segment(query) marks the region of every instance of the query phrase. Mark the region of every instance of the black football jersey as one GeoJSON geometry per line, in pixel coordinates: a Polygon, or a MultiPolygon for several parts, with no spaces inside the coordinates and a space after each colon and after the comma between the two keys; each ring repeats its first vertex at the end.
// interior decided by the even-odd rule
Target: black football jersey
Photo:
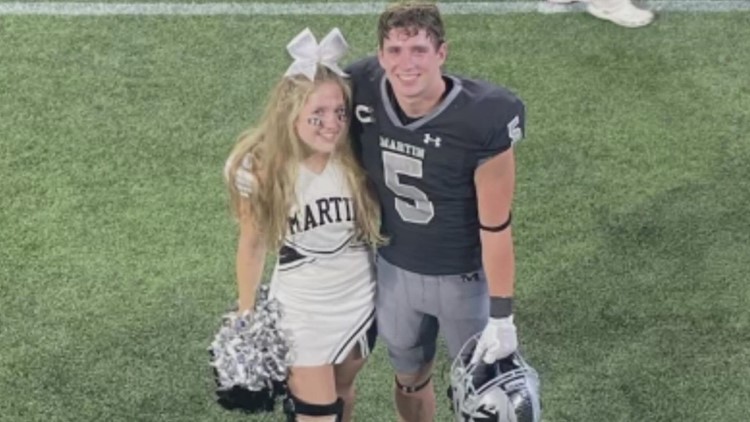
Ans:
{"type": "Polygon", "coordinates": [[[354,63],[346,69],[353,82],[353,106],[351,124],[353,146],[377,190],[382,209],[383,229],[390,242],[379,250],[381,255],[391,263],[409,271],[431,275],[458,274],[478,270],[481,266],[481,253],[477,201],[474,183],[474,173],[479,164],[511,147],[524,134],[524,105],[514,94],[505,89],[486,82],[446,75],[449,88],[439,105],[427,115],[406,124],[399,118],[399,108],[389,96],[389,87],[385,75],[376,58],[370,57],[354,63]]]}

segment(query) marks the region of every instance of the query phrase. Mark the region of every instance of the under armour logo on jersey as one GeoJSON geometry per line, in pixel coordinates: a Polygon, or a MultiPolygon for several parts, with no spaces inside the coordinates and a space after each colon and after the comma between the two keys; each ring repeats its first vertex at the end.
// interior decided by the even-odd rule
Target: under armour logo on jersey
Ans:
{"type": "Polygon", "coordinates": [[[423,141],[425,145],[426,144],[434,143],[435,147],[440,147],[441,143],[441,138],[439,137],[431,137],[429,133],[426,133],[423,141]]]}
{"type": "Polygon", "coordinates": [[[368,123],[372,123],[376,120],[373,115],[374,111],[372,107],[365,105],[358,104],[355,108],[355,113],[354,113],[356,117],[360,122],[364,124],[368,123]]]}

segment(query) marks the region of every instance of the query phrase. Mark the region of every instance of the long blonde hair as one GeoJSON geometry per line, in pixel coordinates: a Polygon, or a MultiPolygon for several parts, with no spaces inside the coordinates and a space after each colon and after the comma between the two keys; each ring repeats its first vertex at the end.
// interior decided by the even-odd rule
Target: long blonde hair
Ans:
{"type": "MultiPolygon", "coordinates": [[[[315,89],[326,82],[335,82],[344,94],[347,111],[351,109],[351,90],[347,81],[326,67],[318,64],[314,82],[302,75],[282,78],[271,91],[264,112],[257,125],[241,134],[230,155],[228,166],[227,184],[229,189],[235,216],[239,219],[250,217],[271,251],[279,250],[287,231],[289,211],[296,201],[295,188],[299,166],[308,151],[299,138],[295,129],[295,124],[303,107],[315,89]],[[240,195],[235,182],[237,171],[247,156],[255,182],[248,196],[240,195]]],[[[342,164],[353,199],[355,216],[355,227],[358,237],[372,245],[380,244],[384,240],[380,233],[380,210],[364,172],[355,158],[350,143],[347,125],[342,132],[333,155],[342,164]]]]}

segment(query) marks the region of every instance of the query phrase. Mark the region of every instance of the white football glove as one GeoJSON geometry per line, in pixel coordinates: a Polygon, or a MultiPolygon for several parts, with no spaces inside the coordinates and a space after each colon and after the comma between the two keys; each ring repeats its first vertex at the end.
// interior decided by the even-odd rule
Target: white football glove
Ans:
{"type": "Polygon", "coordinates": [[[488,364],[492,364],[498,360],[506,357],[516,351],[518,344],[516,329],[513,319],[513,315],[502,318],[490,318],[478,341],[471,360],[471,364],[476,364],[481,360],[488,364]]]}

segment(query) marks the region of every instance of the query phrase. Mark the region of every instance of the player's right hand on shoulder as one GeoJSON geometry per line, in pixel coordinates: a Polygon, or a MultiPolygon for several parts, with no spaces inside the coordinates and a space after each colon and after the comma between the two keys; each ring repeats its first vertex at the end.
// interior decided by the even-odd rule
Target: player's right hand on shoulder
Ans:
{"type": "MultiPolygon", "coordinates": [[[[234,186],[242,197],[249,197],[253,189],[254,181],[254,176],[251,170],[251,161],[249,156],[245,156],[236,170],[234,180],[234,186]]],[[[224,173],[225,178],[229,180],[230,168],[234,157],[230,157],[225,164],[224,173]]]]}
{"type": "Polygon", "coordinates": [[[238,168],[235,177],[235,186],[241,196],[245,197],[249,197],[252,190],[253,182],[253,176],[249,169],[245,168],[244,163],[238,168]]]}

